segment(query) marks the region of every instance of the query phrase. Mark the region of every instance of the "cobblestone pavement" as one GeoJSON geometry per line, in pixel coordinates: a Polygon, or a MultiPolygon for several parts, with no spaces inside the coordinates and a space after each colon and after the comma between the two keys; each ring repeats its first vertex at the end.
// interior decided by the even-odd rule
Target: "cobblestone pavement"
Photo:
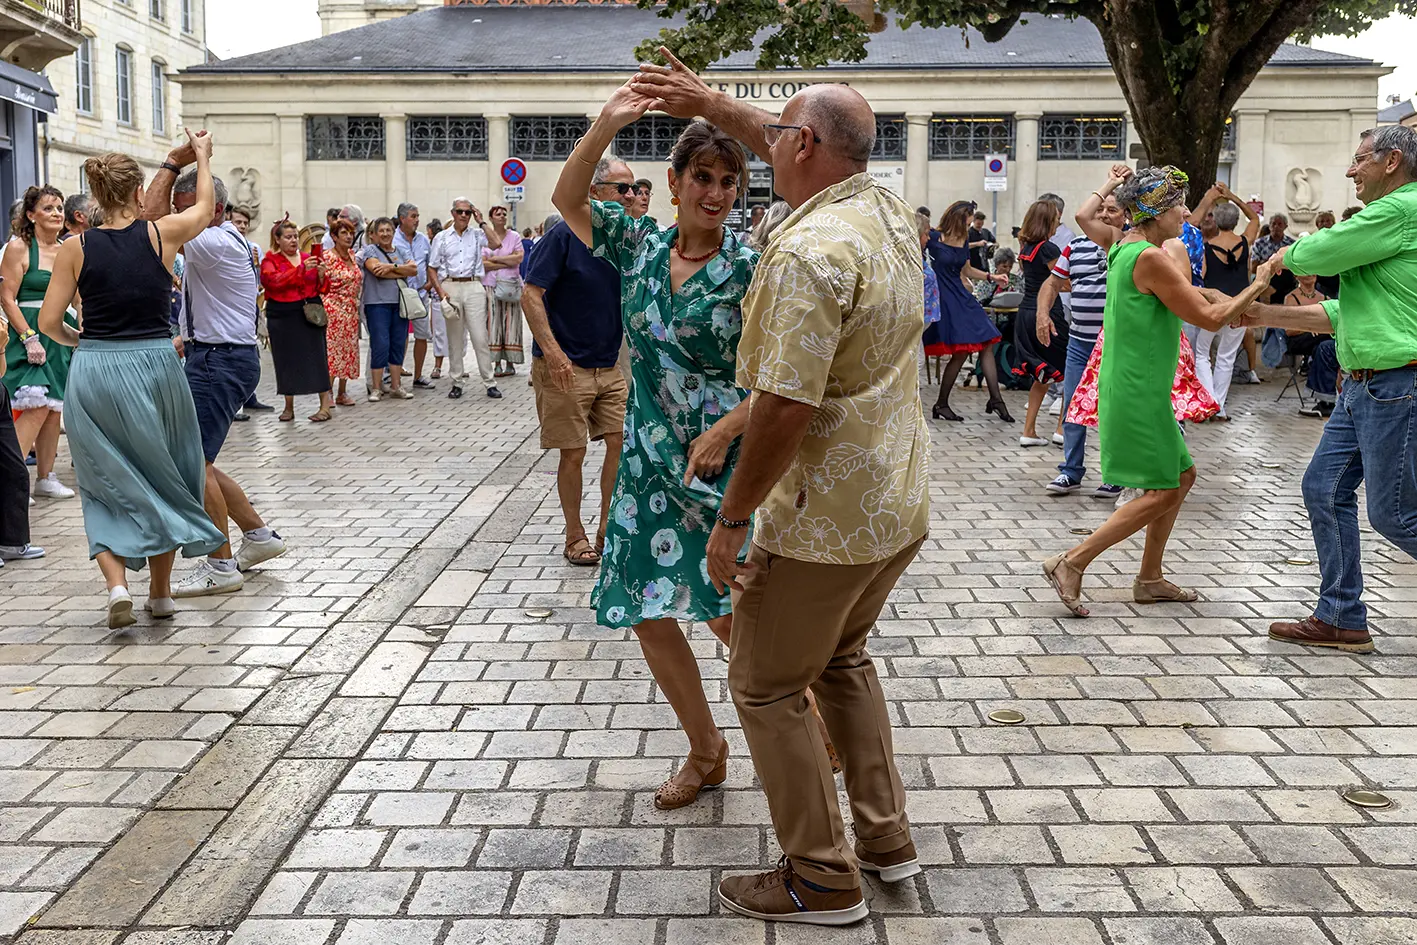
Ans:
{"type": "Polygon", "coordinates": [[[114,635],[101,627],[101,580],[87,558],[78,501],[40,500],[33,528],[50,557],[0,570],[0,933],[26,945],[617,945],[842,943],[1044,945],[1411,945],[1417,932],[1417,566],[1365,530],[1364,556],[1379,653],[1370,657],[1307,651],[1267,641],[1268,620],[1307,613],[1318,581],[1298,483],[1321,426],[1274,402],[1278,384],[1234,389],[1234,423],[1190,432],[1201,478],[1171,539],[1171,575],[1203,592],[1196,605],[1133,606],[1127,593],[1141,547],[1132,542],[1102,558],[1091,579],[1093,618],[1065,618],[1036,565],[1108,514],[1100,499],[1042,495],[1058,452],[1017,448],[1017,429],[986,419],[974,389],[954,400],[967,423],[934,426],[932,536],[894,595],[872,641],[896,728],[896,746],[925,873],[900,885],[868,885],[872,919],[848,930],[766,926],[725,914],[713,893],[720,875],[772,866],[779,854],[727,691],[723,651],[701,625],[691,631],[712,705],[734,748],[726,788],[674,814],[654,810],[651,791],[681,762],[686,745],[628,633],[597,628],[588,601],[594,574],[562,561],[552,462],[538,450],[530,392],[519,377],[502,401],[434,396],[340,410],[334,424],[277,423],[271,414],[235,428],[222,460],[293,548],[232,595],[186,602],[174,621],[114,635]],[[1343,803],[1340,788],[1381,785],[1397,806],[1372,813],[1343,803]],[[1022,726],[994,725],[986,714],[1007,706],[1027,715],[1022,726]]]}

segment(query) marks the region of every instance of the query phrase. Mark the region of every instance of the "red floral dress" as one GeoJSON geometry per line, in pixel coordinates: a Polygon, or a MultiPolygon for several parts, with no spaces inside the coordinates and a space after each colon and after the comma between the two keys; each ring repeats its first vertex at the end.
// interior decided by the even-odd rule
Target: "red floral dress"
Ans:
{"type": "MultiPolygon", "coordinates": [[[[1193,348],[1182,332],[1179,357],[1172,388],[1172,406],[1177,421],[1202,422],[1217,414],[1220,408],[1214,398],[1197,378],[1193,348]]],[[[1069,403],[1066,422],[1094,427],[1098,426],[1098,377],[1104,346],[1104,332],[1100,332],[1083,375],[1069,403]]]]}
{"type": "Polygon", "coordinates": [[[329,319],[326,331],[329,374],[335,378],[356,379],[361,376],[359,353],[359,301],[362,279],[357,263],[353,259],[343,260],[337,252],[326,252],[324,258],[328,275],[328,289],[321,295],[329,319]]]}

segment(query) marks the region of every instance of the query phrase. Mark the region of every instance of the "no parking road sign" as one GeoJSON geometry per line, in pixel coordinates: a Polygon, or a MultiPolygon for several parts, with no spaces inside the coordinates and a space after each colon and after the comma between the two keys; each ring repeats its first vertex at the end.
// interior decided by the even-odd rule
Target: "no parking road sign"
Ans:
{"type": "Polygon", "coordinates": [[[984,191],[1002,191],[1007,189],[1007,155],[997,153],[985,155],[984,191]]]}
{"type": "Polygon", "coordinates": [[[524,183],[527,175],[527,169],[525,164],[522,160],[515,158],[510,158],[503,163],[500,171],[502,180],[508,185],[518,185],[524,183]]]}

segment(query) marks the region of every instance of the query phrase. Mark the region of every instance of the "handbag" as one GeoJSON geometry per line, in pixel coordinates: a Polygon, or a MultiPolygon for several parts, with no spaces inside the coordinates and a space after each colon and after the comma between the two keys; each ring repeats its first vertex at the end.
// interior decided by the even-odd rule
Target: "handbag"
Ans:
{"type": "Polygon", "coordinates": [[[303,304],[303,314],[308,323],[316,327],[325,328],[328,324],[328,315],[320,297],[314,296],[305,300],[303,304]]]}
{"type": "MultiPolygon", "coordinates": [[[[398,279],[399,301],[399,312],[401,318],[412,321],[428,317],[428,311],[418,291],[410,286],[402,279],[398,279]]],[[[392,265],[397,263],[380,247],[376,247],[392,265]]]]}
{"type": "Polygon", "coordinates": [[[519,302],[522,294],[522,286],[519,278],[514,277],[510,279],[500,279],[495,282],[493,290],[494,297],[497,301],[506,303],[519,302]]]}

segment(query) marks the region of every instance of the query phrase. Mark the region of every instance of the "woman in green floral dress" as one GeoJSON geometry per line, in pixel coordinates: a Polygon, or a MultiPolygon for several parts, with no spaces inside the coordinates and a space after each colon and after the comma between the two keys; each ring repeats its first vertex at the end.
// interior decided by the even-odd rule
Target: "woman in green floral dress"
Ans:
{"type": "Polygon", "coordinates": [[[600,159],[618,131],[644,114],[650,102],[627,87],[618,88],[564,167],[552,200],[576,236],[621,272],[623,320],[631,356],[632,390],[625,423],[623,452],[612,500],[600,576],[592,598],[601,625],[634,628],[650,669],[688,735],[691,750],[683,769],[656,792],[656,805],[668,810],[695,801],[701,788],[717,786],[725,780],[728,746],[710,714],[696,660],[678,621],[704,621],[722,642],[729,642],[731,599],[714,588],[707,574],[705,550],[747,419],[747,396],[735,384],[736,354],[741,328],[740,305],[758,257],[723,224],[746,178],[747,160],[738,142],[702,121],[689,126],[673,147],[668,184],[677,208],[677,224],[661,231],[650,217],[629,217],[605,190],[633,185],[633,177],[622,161],[600,159]]]}

